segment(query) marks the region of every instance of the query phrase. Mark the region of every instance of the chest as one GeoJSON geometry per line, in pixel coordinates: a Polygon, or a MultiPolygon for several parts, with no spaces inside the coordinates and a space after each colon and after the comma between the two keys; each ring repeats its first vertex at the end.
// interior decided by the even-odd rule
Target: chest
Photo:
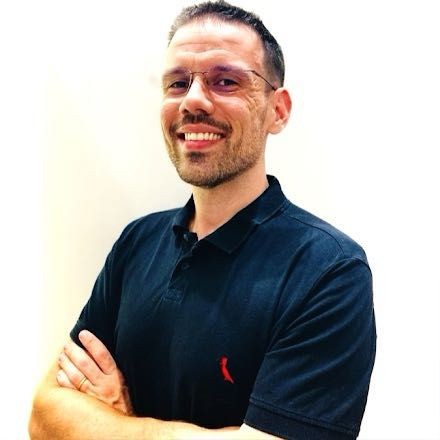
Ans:
{"type": "Polygon", "coordinates": [[[160,258],[150,260],[147,265],[138,264],[127,267],[122,286],[121,301],[115,333],[117,360],[132,390],[135,404],[149,415],[198,421],[197,414],[205,414],[202,419],[207,419],[221,407],[222,414],[235,413],[238,407],[244,411],[270,339],[273,311],[276,305],[278,277],[253,264],[237,261],[229,256],[206,252],[181,253],[167,262],[160,258]],[[161,395],[153,402],[144,396],[161,395]]]}

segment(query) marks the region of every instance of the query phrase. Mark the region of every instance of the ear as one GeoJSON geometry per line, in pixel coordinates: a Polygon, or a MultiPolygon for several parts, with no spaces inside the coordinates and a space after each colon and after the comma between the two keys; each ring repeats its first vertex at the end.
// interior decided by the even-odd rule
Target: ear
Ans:
{"type": "Polygon", "coordinates": [[[282,130],[286,125],[289,119],[292,107],[292,101],[289,92],[284,88],[280,88],[274,91],[271,112],[272,110],[271,121],[268,130],[270,134],[276,134],[282,131],[282,130]]]}

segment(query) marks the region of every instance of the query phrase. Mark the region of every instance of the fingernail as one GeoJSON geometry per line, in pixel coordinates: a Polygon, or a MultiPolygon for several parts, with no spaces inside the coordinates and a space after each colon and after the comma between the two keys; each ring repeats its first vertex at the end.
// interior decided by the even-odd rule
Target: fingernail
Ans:
{"type": "Polygon", "coordinates": [[[79,338],[81,341],[89,339],[90,335],[89,337],[90,333],[86,330],[82,330],[79,334],[79,338]]]}

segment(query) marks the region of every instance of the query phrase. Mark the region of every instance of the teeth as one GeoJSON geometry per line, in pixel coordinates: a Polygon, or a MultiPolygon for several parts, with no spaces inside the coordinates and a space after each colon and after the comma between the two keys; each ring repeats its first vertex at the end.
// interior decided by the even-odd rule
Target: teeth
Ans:
{"type": "Polygon", "coordinates": [[[205,140],[217,140],[221,138],[221,135],[213,133],[185,133],[185,140],[200,140],[198,141],[205,140]]]}

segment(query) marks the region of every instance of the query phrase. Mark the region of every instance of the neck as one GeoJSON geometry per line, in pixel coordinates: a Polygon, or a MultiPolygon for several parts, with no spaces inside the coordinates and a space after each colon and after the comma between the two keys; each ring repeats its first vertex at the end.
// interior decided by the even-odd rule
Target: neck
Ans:
{"type": "Polygon", "coordinates": [[[235,214],[248,205],[262,194],[268,186],[268,183],[265,171],[256,173],[254,169],[243,173],[232,180],[224,183],[213,188],[208,188],[193,187],[193,196],[195,207],[195,214],[189,225],[189,229],[193,232],[197,233],[199,240],[208,235],[232,218],[235,214]]]}

